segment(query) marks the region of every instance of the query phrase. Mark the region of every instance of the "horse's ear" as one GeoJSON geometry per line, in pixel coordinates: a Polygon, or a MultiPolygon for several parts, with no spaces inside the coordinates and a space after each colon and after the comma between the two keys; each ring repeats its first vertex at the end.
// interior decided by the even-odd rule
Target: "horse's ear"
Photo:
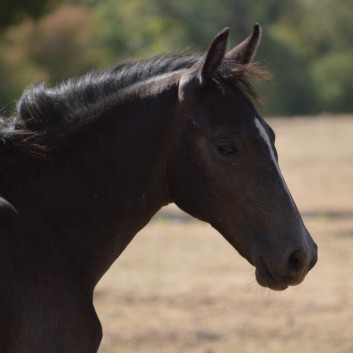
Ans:
{"type": "Polygon", "coordinates": [[[225,28],[214,38],[205,54],[202,57],[191,69],[189,72],[183,75],[179,83],[179,95],[180,99],[184,99],[184,98],[187,93],[191,89],[202,86],[206,82],[213,78],[216,72],[222,63],[224,59],[228,44],[229,28],[225,28]]]}
{"type": "Polygon", "coordinates": [[[214,74],[220,66],[224,59],[228,44],[228,39],[230,30],[229,28],[225,28],[214,38],[207,51],[200,61],[200,67],[198,72],[200,81],[202,83],[206,80],[212,78],[214,74]]]}
{"type": "Polygon", "coordinates": [[[231,59],[241,64],[245,65],[250,64],[253,59],[255,55],[261,39],[261,29],[257,22],[254,26],[252,34],[248,37],[242,42],[232,49],[226,54],[226,58],[231,59]]]}

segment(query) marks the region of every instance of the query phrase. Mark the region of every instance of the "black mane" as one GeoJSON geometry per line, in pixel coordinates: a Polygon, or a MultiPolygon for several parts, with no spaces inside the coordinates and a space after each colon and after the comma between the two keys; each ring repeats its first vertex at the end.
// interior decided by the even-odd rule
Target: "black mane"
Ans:
{"type": "Polygon", "coordinates": [[[147,60],[127,62],[106,70],[98,72],[91,72],[79,78],[74,78],[60,84],[53,88],[47,88],[43,83],[32,86],[25,90],[17,105],[17,113],[20,118],[25,124],[27,128],[38,131],[45,129],[47,133],[53,128],[64,135],[66,131],[65,125],[80,125],[81,119],[85,122],[91,117],[95,117],[97,109],[101,112],[104,107],[104,103],[111,97],[118,97],[122,95],[124,90],[128,87],[156,76],[190,67],[196,61],[198,57],[194,55],[177,56],[175,55],[166,55],[162,56],[157,56],[147,60]]]}
{"type": "MultiPolygon", "coordinates": [[[[201,53],[191,54],[172,54],[156,56],[146,60],[130,61],[103,71],[91,72],[81,77],[70,79],[52,88],[47,87],[42,83],[28,87],[18,101],[16,111],[12,117],[0,122],[0,150],[10,146],[29,152],[42,153],[46,147],[71,132],[76,130],[96,117],[98,113],[104,110],[109,99],[123,95],[124,89],[138,83],[160,75],[190,68],[200,59],[201,53]]],[[[255,76],[259,76],[258,72],[251,67],[244,67],[239,64],[226,60],[219,73],[220,78],[236,85],[252,98],[256,98],[256,94],[251,85],[248,76],[255,73],[255,76]]]]}

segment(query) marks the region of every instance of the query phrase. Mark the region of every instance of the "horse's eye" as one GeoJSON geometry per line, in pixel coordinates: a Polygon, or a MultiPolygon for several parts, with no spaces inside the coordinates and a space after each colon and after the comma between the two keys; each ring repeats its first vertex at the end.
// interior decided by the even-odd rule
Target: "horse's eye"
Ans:
{"type": "Polygon", "coordinates": [[[217,148],[220,153],[224,155],[232,155],[236,154],[236,148],[230,143],[222,143],[218,145],[217,144],[217,148]]]}

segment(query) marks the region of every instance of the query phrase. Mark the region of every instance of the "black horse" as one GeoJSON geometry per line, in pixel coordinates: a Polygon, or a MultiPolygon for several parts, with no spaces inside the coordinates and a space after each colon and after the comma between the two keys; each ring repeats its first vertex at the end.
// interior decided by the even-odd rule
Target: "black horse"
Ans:
{"type": "Polygon", "coordinates": [[[38,85],[28,88],[19,100],[14,116],[1,122],[0,139],[0,353],[92,353],[97,351],[101,338],[101,327],[92,303],[93,291],[98,281],[138,232],[163,205],[173,202],[192,216],[209,223],[219,231],[239,253],[255,266],[258,284],[276,290],[281,290],[301,282],[317,260],[317,248],[304,225],[279,169],[276,150],[274,146],[275,134],[255,109],[253,102],[256,97],[249,80],[251,76],[260,74],[251,63],[260,39],[260,27],[256,25],[251,35],[244,42],[227,52],[229,30],[225,29],[217,35],[205,53],[166,55],[135,62],[129,62],[102,72],[91,73],[53,88],[38,85]]]}

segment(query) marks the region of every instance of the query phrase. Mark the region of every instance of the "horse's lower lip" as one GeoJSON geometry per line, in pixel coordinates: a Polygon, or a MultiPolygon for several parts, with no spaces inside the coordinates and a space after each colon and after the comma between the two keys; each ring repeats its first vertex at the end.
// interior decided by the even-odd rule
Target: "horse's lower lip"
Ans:
{"type": "Polygon", "coordinates": [[[282,291],[288,288],[288,284],[281,283],[273,277],[262,258],[260,258],[260,260],[257,264],[255,273],[258,284],[263,287],[269,288],[276,291],[282,291]]]}

